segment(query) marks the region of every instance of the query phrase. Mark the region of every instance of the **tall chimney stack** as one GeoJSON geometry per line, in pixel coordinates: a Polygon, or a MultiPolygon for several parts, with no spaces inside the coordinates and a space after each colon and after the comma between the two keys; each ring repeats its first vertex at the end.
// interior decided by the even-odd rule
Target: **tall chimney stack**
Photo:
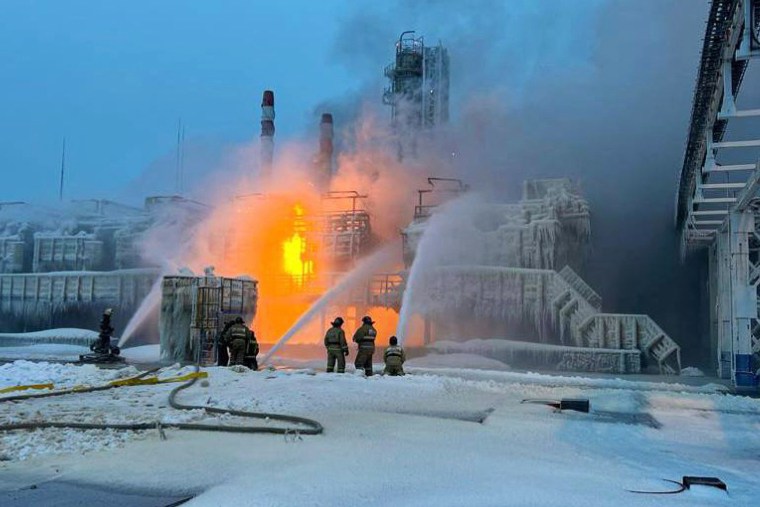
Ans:
{"type": "Polygon", "coordinates": [[[319,144],[320,148],[319,155],[319,178],[328,184],[332,176],[333,166],[332,167],[333,155],[333,139],[334,135],[333,122],[333,116],[329,113],[323,113],[321,117],[320,128],[320,137],[319,144]]]}
{"type": "Polygon", "coordinates": [[[274,106],[274,93],[270,89],[263,92],[261,119],[261,128],[260,173],[263,178],[268,178],[271,173],[273,157],[275,125],[274,124],[275,115],[274,106]]]}

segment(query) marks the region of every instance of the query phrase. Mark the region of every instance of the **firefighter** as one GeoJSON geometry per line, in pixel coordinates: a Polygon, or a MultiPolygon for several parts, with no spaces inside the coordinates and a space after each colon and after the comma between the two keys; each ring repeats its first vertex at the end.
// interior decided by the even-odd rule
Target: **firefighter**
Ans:
{"type": "Polygon", "coordinates": [[[356,331],[353,336],[353,341],[358,344],[358,350],[355,362],[355,366],[357,370],[364,369],[365,375],[370,377],[373,373],[372,368],[372,360],[375,349],[375,340],[377,335],[377,331],[373,326],[374,322],[369,315],[362,318],[362,325],[356,331]]]}
{"type": "Polygon", "coordinates": [[[254,371],[258,370],[257,356],[259,352],[259,346],[255,334],[253,330],[249,330],[250,335],[248,341],[246,345],[246,350],[244,359],[243,364],[250,369],[254,370],[254,371]]]}
{"type": "Polygon", "coordinates": [[[231,326],[235,324],[234,319],[225,323],[225,324],[222,330],[219,334],[217,340],[217,366],[227,366],[229,362],[229,354],[227,346],[226,339],[227,333],[231,326]]]}
{"type": "Polygon", "coordinates": [[[115,329],[111,325],[112,308],[107,308],[104,312],[100,321],[98,339],[90,345],[90,350],[98,354],[111,354],[118,355],[119,353],[118,347],[111,347],[111,337],[115,329]]]}
{"type": "Polygon", "coordinates": [[[229,362],[229,366],[238,365],[244,365],[245,357],[248,346],[251,341],[256,341],[252,331],[245,326],[242,317],[237,317],[232,325],[224,333],[221,341],[229,347],[229,353],[230,357],[229,362]]]}
{"type": "Polygon", "coordinates": [[[325,333],[324,344],[327,350],[328,359],[326,372],[330,373],[334,371],[335,364],[337,360],[337,373],[345,373],[345,357],[349,352],[344,330],[342,328],[344,321],[342,317],[337,316],[331,324],[333,326],[325,333]]]}
{"type": "Polygon", "coordinates": [[[393,376],[404,375],[403,366],[406,358],[404,349],[398,345],[398,341],[396,336],[391,336],[389,340],[389,346],[384,353],[384,360],[385,366],[384,373],[393,376]]]}

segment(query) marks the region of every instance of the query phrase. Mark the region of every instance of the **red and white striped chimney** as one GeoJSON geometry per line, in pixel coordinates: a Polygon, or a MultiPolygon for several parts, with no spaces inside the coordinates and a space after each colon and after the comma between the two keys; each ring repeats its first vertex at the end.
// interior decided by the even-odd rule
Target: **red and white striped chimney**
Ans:
{"type": "Polygon", "coordinates": [[[260,159],[260,175],[265,178],[271,174],[273,157],[275,126],[274,123],[275,116],[274,103],[274,93],[270,89],[263,92],[261,108],[262,109],[261,116],[260,159]]]}

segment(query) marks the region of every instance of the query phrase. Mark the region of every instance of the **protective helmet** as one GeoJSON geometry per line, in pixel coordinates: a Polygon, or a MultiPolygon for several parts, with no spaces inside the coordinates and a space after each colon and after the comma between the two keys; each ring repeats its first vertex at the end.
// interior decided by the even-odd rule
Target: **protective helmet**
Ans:
{"type": "Polygon", "coordinates": [[[374,322],[371,318],[370,316],[364,316],[362,319],[362,323],[367,324],[373,324],[374,322]]]}
{"type": "Polygon", "coordinates": [[[112,314],[113,310],[110,308],[106,308],[104,312],[104,315],[106,315],[110,316],[112,314]]]}
{"type": "Polygon", "coordinates": [[[340,326],[344,323],[344,319],[341,317],[339,316],[334,319],[334,320],[331,324],[334,326],[340,326]]]}
{"type": "Polygon", "coordinates": [[[398,340],[396,336],[391,336],[389,340],[390,345],[393,346],[397,345],[398,344],[398,340]]]}
{"type": "Polygon", "coordinates": [[[237,324],[242,324],[244,322],[241,316],[236,317],[236,318],[234,322],[237,324]]]}

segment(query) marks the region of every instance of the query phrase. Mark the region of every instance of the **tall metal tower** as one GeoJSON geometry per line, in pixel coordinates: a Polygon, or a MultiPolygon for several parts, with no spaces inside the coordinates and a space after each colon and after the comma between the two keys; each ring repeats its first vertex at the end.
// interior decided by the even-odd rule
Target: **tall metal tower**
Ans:
{"type": "Polygon", "coordinates": [[[441,45],[425,47],[423,37],[415,38],[415,31],[406,31],[401,34],[396,44],[395,61],[385,68],[385,75],[390,81],[390,86],[385,89],[383,101],[392,108],[392,126],[399,139],[399,157],[415,156],[418,133],[448,121],[449,113],[449,60],[448,51],[441,45]]]}

